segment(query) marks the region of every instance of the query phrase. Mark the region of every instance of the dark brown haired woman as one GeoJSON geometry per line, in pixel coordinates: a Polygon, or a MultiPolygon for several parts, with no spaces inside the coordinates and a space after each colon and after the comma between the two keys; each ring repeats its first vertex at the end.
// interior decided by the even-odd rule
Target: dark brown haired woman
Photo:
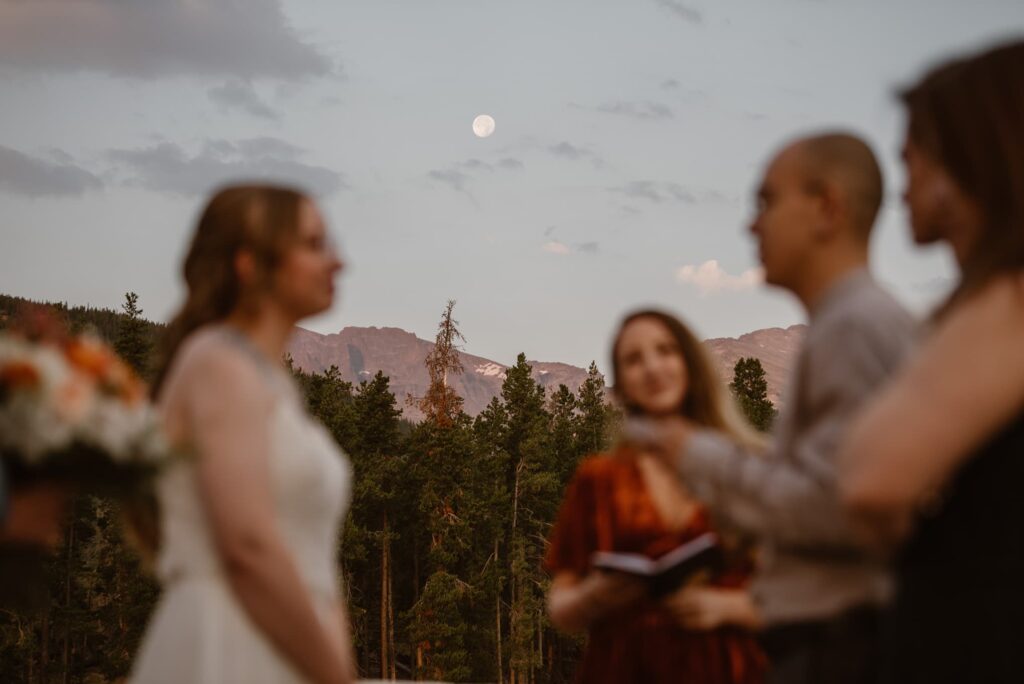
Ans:
{"type": "Polygon", "coordinates": [[[897,594],[888,619],[885,681],[899,684],[980,682],[996,684],[1024,682],[1024,498],[1020,491],[1024,476],[1024,41],[943,65],[902,96],[910,117],[905,150],[908,181],[906,196],[917,241],[943,240],[951,244],[961,270],[958,288],[936,317],[931,337],[908,368],[854,426],[843,451],[845,499],[852,514],[875,543],[897,547],[897,594]]]}
{"type": "MultiPolygon", "coordinates": [[[[764,659],[751,632],[759,619],[744,586],[750,570],[749,560],[728,568],[709,585],[685,587],[663,599],[651,599],[640,581],[618,573],[594,570],[590,560],[596,551],[634,553],[656,558],[711,530],[707,513],[683,488],[677,476],[660,459],[622,443],[610,453],[588,458],[580,465],[566,493],[545,562],[554,577],[547,603],[553,624],[567,631],[586,631],[590,637],[575,680],[588,683],[644,683],[755,684],[763,680],[764,659]]],[[[656,311],[642,311],[625,319],[611,348],[615,391],[628,413],[653,417],[682,413],[703,426],[713,427],[753,446],[759,441],[740,418],[698,340],[675,318],[656,311]]]]}

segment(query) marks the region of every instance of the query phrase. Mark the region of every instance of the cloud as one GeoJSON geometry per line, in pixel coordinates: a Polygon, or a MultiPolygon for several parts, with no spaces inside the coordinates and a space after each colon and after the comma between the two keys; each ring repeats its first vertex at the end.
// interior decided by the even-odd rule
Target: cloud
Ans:
{"type": "Polygon", "coordinates": [[[52,159],[63,164],[73,164],[75,160],[71,155],[58,148],[50,148],[48,152],[52,159]]]}
{"type": "Polygon", "coordinates": [[[702,23],[703,17],[700,11],[682,3],[677,0],[654,0],[657,4],[667,9],[675,15],[691,23],[696,24],[702,23]]]}
{"type": "Polygon", "coordinates": [[[447,169],[443,170],[431,170],[428,174],[431,179],[450,185],[454,189],[458,191],[464,191],[466,183],[470,180],[470,176],[457,169],[447,169]]]}
{"type": "MultiPolygon", "coordinates": [[[[668,202],[677,202],[689,204],[700,203],[715,203],[733,205],[737,205],[740,201],[738,197],[729,195],[713,189],[691,189],[677,183],[664,181],[642,180],[635,180],[619,186],[609,187],[609,191],[632,199],[643,200],[657,204],[668,202]]],[[[632,213],[640,213],[636,207],[622,208],[632,213]]]]}
{"type": "Polygon", "coordinates": [[[697,202],[697,197],[693,192],[676,183],[645,180],[630,181],[624,186],[609,188],[612,192],[622,194],[630,198],[647,200],[656,203],[671,201],[690,203],[697,202]]]}
{"type": "Polygon", "coordinates": [[[620,100],[600,105],[593,109],[599,112],[624,116],[644,120],[660,120],[673,118],[673,111],[668,106],[661,103],[650,101],[637,102],[620,100]]]}
{"type": "Polygon", "coordinates": [[[447,168],[430,170],[427,175],[431,179],[445,184],[460,192],[467,192],[466,187],[469,182],[483,173],[492,173],[497,170],[512,171],[524,168],[523,162],[517,158],[506,157],[493,164],[474,158],[453,164],[447,168]]]}
{"type": "Polygon", "coordinates": [[[566,256],[575,253],[594,254],[599,252],[599,243],[595,242],[589,242],[576,244],[571,246],[555,239],[553,239],[543,244],[542,249],[547,252],[561,256],[566,256]]]}
{"type": "Polygon", "coordinates": [[[348,187],[342,174],[327,168],[297,161],[302,151],[286,142],[272,138],[257,138],[234,142],[219,140],[208,141],[198,154],[191,155],[178,145],[166,142],[151,147],[131,150],[111,150],[109,157],[132,175],[124,183],[155,191],[190,196],[205,194],[215,187],[224,183],[251,180],[276,182],[298,186],[318,196],[330,195],[348,187]]]}
{"type": "Polygon", "coordinates": [[[572,160],[577,160],[594,155],[590,150],[572,145],[565,141],[548,147],[548,150],[552,155],[572,160]]]}
{"type": "Polygon", "coordinates": [[[588,162],[596,169],[601,168],[604,164],[604,160],[595,152],[588,148],[574,145],[566,141],[563,141],[557,144],[547,146],[547,152],[555,157],[575,162],[582,161],[588,162]]]}
{"type": "Polygon", "coordinates": [[[37,157],[0,145],[0,189],[9,193],[25,195],[32,197],[49,196],[77,196],[91,190],[97,190],[103,187],[102,181],[95,175],[76,165],[71,157],[61,150],[54,150],[50,153],[58,161],[50,161],[37,157]]]}
{"type": "Polygon", "coordinates": [[[525,168],[523,162],[514,158],[503,158],[497,162],[497,167],[507,170],[516,170],[525,168]]]}
{"type": "Polygon", "coordinates": [[[265,77],[292,80],[338,73],[339,67],[319,49],[304,41],[285,17],[279,0],[35,0],[0,3],[0,64],[30,71],[55,72],[93,71],[118,76],[141,78],[187,75],[231,76],[246,79],[265,77]]]}
{"type": "Polygon", "coordinates": [[[675,79],[667,79],[660,84],[660,87],[665,90],[678,89],[681,85],[679,81],[675,79]]]}
{"type": "Polygon", "coordinates": [[[275,157],[281,159],[296,160],[305,153],[302,149],[286,141],[276,138],[265,136],[240,140],[233,143],[225,141],[219,141],[226,144],[228,152],[236,151],[243,156],[250,158],[265,156],[275,157]]]}
{"type": "Polygon", "coordinates": [[[222,85],[208,90],[208,95],[212,101],[227,109],[237,109],[258,117],[273,120],[279,119],[278,113],[270,107],[262,100],[249,82],[238,80],[230,80],[222,85]]]}
{"type": "Polygon", "coordinates": [[[686,265],[677,269],[675,275],[679,282],[696,286],[701,294],[705,296],[721,292],[750,290],[759,286],[764,280],[762,269],[758,268],[749,269],[738,275],[733,275],[724,270],[717,260],[710,260],[696,266],[686,265]]]}
{"type": "Polygon", "coordinates": [[[564,141],[554,145],[548,146],[547,150],[551,155],[573,161],[590,161],[595,168],[602,166],[603,162],[602,158],[595,152],[589,148],[572,145],[568,142],[564,141]]]}

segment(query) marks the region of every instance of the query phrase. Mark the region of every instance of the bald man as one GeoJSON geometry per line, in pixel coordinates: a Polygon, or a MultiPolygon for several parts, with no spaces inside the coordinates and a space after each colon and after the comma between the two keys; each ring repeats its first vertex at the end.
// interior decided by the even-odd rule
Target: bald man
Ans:
{"type": "MultiPolygon", "coordinates": [[[[872,150],[860,139],[847,133],[828,133],[800,139],[784,147],[770,162],[757,193],[758,210],[750,230],[756,239],[767,282],[792,292],[806,309],[810,325],[767,454],[752,455],[720,433],[698,429],[681,418],[633,427],[634,437],[661,453],[692,493],[706,503],[721,523],[754,537],[763,549],[751,588],[762,617],[764,642],[772,663],[769,681],[790,684],[837,684],[872,681],[878,610],[890,592],[885,565],[861,551],[842,512],[836,486],[836,449],[850,418],[894,372],[912,346],[915,324],[905,310],[870,277],[867,268],[870,235],[883,197],[882,175],[872,150]]],[[[714,596],[703,595],[708,610],[714,610],[714,596]]]]}

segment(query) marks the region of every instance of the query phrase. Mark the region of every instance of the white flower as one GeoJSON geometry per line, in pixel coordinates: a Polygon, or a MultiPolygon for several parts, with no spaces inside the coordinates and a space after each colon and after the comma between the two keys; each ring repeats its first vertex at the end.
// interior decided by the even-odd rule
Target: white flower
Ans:
{"type": "Polygon", "coordinates": [[[101,391],[98,379],[72,365],[61,349],[52,345],[31,343],[0,331],[0,381],[7,380],[0,404],[0,450],[14,454],[29,464],[40,464],[50,455],[65,451],[76,444],[86,445],[100,451],[115,464],[143,463],[156,464],[168,458],[171,453],[154,410],[149,403],[101,391]]]}
{"type": "Polygon", "coordinates": [[[73,425],[61,419],[56,410],[55,396],[58,388],[70,380],[72,372],[59,351],[42,345],[32,345],[19,340],[4,339],[4,343],[0,346],[0,367],[19,365],[34,370],[35,382],[12,386],[4,403],[0,407],[0,446],[19,452],[28,462],[38,462],[48,452],[67,447],[72,439],[73,425]]]}

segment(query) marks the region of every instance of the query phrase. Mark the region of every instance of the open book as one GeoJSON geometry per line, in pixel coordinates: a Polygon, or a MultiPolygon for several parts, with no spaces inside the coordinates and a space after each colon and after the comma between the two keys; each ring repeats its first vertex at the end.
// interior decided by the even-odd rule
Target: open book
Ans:
{"type": "Polygon", "coordinates": [[[592,567],[603,570],[621,572],[648,580],[650,595],[656,598],[670,593],[688,581],[701,571],[715,572],[720,570],[723,562],[723,554],[716,537],[713,533],[708,532],[674,549],[657,559],[652,559],[642,554],[607,552],[601,551],[594,553],[591,559],[592,567]]]}

